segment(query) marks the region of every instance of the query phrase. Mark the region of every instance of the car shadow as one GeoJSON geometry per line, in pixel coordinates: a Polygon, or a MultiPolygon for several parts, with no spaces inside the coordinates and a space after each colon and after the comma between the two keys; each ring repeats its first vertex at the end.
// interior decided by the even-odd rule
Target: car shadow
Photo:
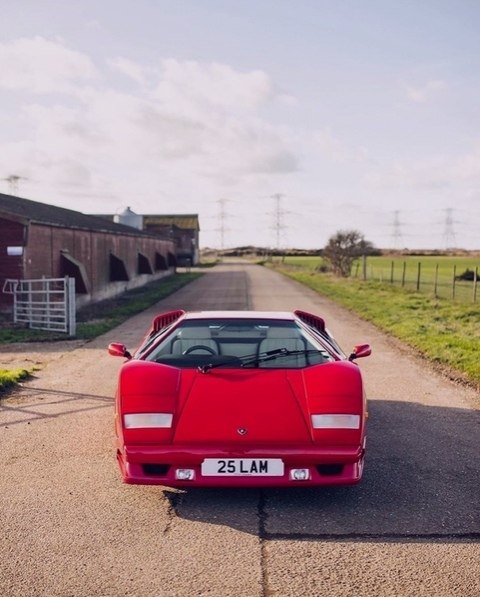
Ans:
{"type": "Polygon", "coordinates": [[[111,409],[114,401],[114,397],[36,387],[27,385],[9,392],[8,399],[0,402],[0,425],[9,427],[25,423],[29,424],[40,419],[50,419],[82,412],[107,408],[111,409]]]}
{"type": "Polygon", "coordinates": [[[181,491],[165,489],[164,493],[179,518],[227,526],[267,539],[294,540],[480,542],[480,467],[478,453],[480,413],[472,410],[430,406],[409,402],[370,400],[367,447],[367,461],[363,480],[359,485],[350,487],[271,489],[196,489],[181,491]]]}

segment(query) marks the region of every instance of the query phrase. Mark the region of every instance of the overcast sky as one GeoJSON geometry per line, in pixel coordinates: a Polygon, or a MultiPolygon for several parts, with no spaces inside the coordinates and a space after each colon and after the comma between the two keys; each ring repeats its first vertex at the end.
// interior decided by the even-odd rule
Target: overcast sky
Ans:
{"type": "MultiPolygon", "coordinates": [[[[119,0],[0,0],[0,179],[20,175],[17,195],[87,213],[118,213],[128,206],[138,213],[199,213],[202,246],[227,247],[251,244],[276,247],[320,248],[338,230],[357,228],[378,247],[443,248],[450,246],[480,249],[480,0],[119,0]]],[[[0,192],[10,193],[10,183],[0,180],[0,192]]]]}

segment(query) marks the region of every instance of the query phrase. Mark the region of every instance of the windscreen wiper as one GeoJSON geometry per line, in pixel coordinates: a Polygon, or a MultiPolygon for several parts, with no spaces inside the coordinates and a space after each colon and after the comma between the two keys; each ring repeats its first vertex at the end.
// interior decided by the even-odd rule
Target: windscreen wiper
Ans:
{"type": "Polygon", "coordinates": [[[246,367],[271,360],[273,360],[287,356],[294,356],[301,355],[318,354],[323,352],[321,350],[313,349],[291,350],[286,349],[288,348],[281,348],[261,353],[252,357],[245,357],[245,360],[242,359],[241,367],[246,367]]]}
{"type": "Polygon", "coordinates": [[[208,363],[197,368],[198,372],[205,373],[214,368],[231,365],[234,362],[240,361],[240,367],[246,367],[254,365],[286,356],[317,354],[322,353],[322,351],[317,349],[303,350],[289,350],[286,348],[279,348],[257,354],[247,355],[240,357],[232,357],[228,360],[217,363],[208,363]]]}
{"type": "Polygon", "coordinates": [[[197,366],[197,370],[202,373],[206,373],[210,370],[214,368],[231,366],[235,364],[236,366],[241,365],[241,357],[236,357],[232,355],[224,355],[224,359],[219,362],[211,363],[207,363],[204,365],[197,366]]]}

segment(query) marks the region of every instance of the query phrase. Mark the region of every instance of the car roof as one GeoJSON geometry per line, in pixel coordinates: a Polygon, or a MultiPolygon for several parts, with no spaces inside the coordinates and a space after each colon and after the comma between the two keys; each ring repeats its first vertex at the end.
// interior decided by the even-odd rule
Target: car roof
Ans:
{"type": "Polygon", "coordinates": [[[184,319],[194,320],[213,319],[223,319],[227,318],[232,319],[265,319],[294,321],[298,318],[291,312],[281,311],[255,311],[251,310],[239,311],[234,310],[230,311],[227,310],[223,311],[218,310],[216,311],[205,311],[187,312],[184,317],[184,319]]]}

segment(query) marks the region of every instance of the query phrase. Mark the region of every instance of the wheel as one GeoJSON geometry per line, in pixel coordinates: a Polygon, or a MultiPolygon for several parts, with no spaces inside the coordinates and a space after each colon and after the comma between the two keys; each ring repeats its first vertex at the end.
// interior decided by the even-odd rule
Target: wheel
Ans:
{"type": "Polygon", "coordinates": [[[216,355],[216,351],[211,348],[211,347],[204,345],[198,344],[200,345],[195,345],[190,347],[181,354],[186,355],[187,355],[194,351],[201,350],[205,351],[212,355],[216,355]]]}

